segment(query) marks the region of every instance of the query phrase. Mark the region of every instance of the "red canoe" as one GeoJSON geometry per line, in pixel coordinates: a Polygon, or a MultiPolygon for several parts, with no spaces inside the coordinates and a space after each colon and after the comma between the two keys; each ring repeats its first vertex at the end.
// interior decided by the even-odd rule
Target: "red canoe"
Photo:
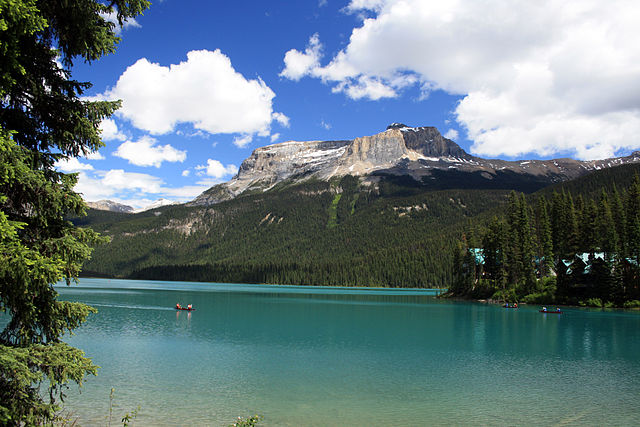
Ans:
{"type": "Polygon", "coordinates": [[[555,314],[562,314],[563,312],[564,311],[556,310],[540,310],[538,311],[542,313],[555,314]]]}
{"type": "Polygon", "coordinates": [[[194,311],[195,309],[195,308],[179,307],[180,308],[176,307],[174,307],[178,310],[190,311],[194,311]]]}

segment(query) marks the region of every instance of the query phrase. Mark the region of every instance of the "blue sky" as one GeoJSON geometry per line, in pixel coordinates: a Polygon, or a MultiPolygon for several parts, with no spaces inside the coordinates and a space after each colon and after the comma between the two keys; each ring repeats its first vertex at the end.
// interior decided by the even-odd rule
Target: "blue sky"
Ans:
{"type": "Polygon", "coordinates": [[[145,14],[124,26],[118,51],[92,64],[77,63],[72,76],[95,85],[86,95],[93,99],[123,99],[123,108],[102,127],[106,145],[96,155],[59,164],[60,169],[81,173],[77,189],[89,201],[110,199],[140,208],[159,198],[185,202],[211,186],[231,178],[243,160],[257,147],[290,140],[350,139],[383,131],[392,121],[414,126],[435,126],[474,155],[509,159],[562,157],[601,158],[627,154],[640,147],[640,15],[640,8],[634,0],[557,0],[458,0],[454,1],[404,0],[214,1],[157,0],[145,14]]]}

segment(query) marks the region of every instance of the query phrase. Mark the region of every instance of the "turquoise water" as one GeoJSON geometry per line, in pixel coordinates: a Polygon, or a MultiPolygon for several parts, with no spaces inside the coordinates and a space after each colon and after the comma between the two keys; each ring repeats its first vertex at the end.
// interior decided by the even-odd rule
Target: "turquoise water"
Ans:
{"type": "Polygon", "coordinates": [[[568,425],[640,426],[640,312],[569,309],[562,315],[537,313],[538,306],[509,311],[493,305],[438,300],[434,291],[381,290],[104,280],[82,279],[79,286],[59,287],[61,298],[88,303],[100,310],[68,341],[84,350],[101,368],[97,377],[89,377],[79,397],[75,386],[68,392],[67,406],[84,425],[106,424],[111,386],[115,388],[114,419],[140,404],[136,425],[227,425],[240,415],[262,414],[264,426],[568,425]],[[193,303],[197,310],[191,313],[174,311],[175,303],[193,303]]]}

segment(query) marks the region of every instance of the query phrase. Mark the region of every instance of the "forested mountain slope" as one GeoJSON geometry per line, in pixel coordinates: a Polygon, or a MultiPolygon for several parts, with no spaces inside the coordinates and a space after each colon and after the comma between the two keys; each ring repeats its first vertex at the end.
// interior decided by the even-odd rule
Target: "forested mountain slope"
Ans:
{"type": "Polygon", "coordinates": [[[450,287],[453,275],[452,254],[463,231],[485,222],[499,211],[511,190],[527,193],[571,188],[574,193],[597,193],[602,186],[627,185],[639,166],[637,153],[623,158],[586,162],[569,159],[510,162],[480,159],[469,155],[453,142],[442,137],[435,128],[411,128],[395,123],[381,134],[349,141],[285,143],[258,149],[244,162],[239,174],[231,182],[211,188],[190,204],[164,207],[136,214],[91,211],[88,217],[74,219],[76,224],[90,227],[112,238],[112,243],[96,248],[92,259],[84,264],[84,275],[130,278],[351,286],[450,287]],[[358,170],[359,176],[343,175],[351,169],[358,170]]]}
{"type": "Polygon", "coordinates": [[[175,206],[134,215],[91,211],[88,217],[77,219],[79,224],[92,226],[95,230],[112,237],[112,242],[96,248],[91,260],[85,264],[84,275],[155,279],[326,285],[353,285],[410,287],[445,286],[450,280],[451,245],[467,220],[506,201],[508,190],[432,190],[383,180],[376,189],[359,186],[357,178],[348,176],[339,180],[307,182],[275,188],[266,193],[248,195],[207,207],[175,206]]]}

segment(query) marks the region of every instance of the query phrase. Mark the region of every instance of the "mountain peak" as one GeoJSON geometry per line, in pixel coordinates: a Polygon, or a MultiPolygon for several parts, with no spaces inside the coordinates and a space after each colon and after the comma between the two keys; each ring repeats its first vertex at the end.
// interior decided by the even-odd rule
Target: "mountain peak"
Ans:
{"type": "Polygon", "coordinates": [[[411,127],[397,121],[389,125],[385,131],[369,136],[358,137],[352,140],[332,141],[289,141],[256,149],[242,164],[237,175],[228,182],[215,186],[198,196],[190,205],[208,205],[231,199],[247,191],[266,191],[283,181],[299,182],[311,178],[325,180],[346,175],[359,176],[361,180],[371,184],[378,182],[383,176],[408,176],[420,183],[447,175],[460,179],[462,173],[476,174],[489,181],[496,179],[500,176],[516,176],[532,182],[557,182],[571,179],[594,170],[631,162],[640,162],[640,158],[633,156],[595,161],[580,161],[569,159],[518,161],[508,161],[497,159],[484,159],[470,155],[453,141],[443,136],[435,126],[411,127]]]}
{"type": "Polygon", "coordinates": [[[407,125],[400,123],[395,122],[387,126],[386,130],[394,129],[398,129],[409,128],[407,125]]]}

